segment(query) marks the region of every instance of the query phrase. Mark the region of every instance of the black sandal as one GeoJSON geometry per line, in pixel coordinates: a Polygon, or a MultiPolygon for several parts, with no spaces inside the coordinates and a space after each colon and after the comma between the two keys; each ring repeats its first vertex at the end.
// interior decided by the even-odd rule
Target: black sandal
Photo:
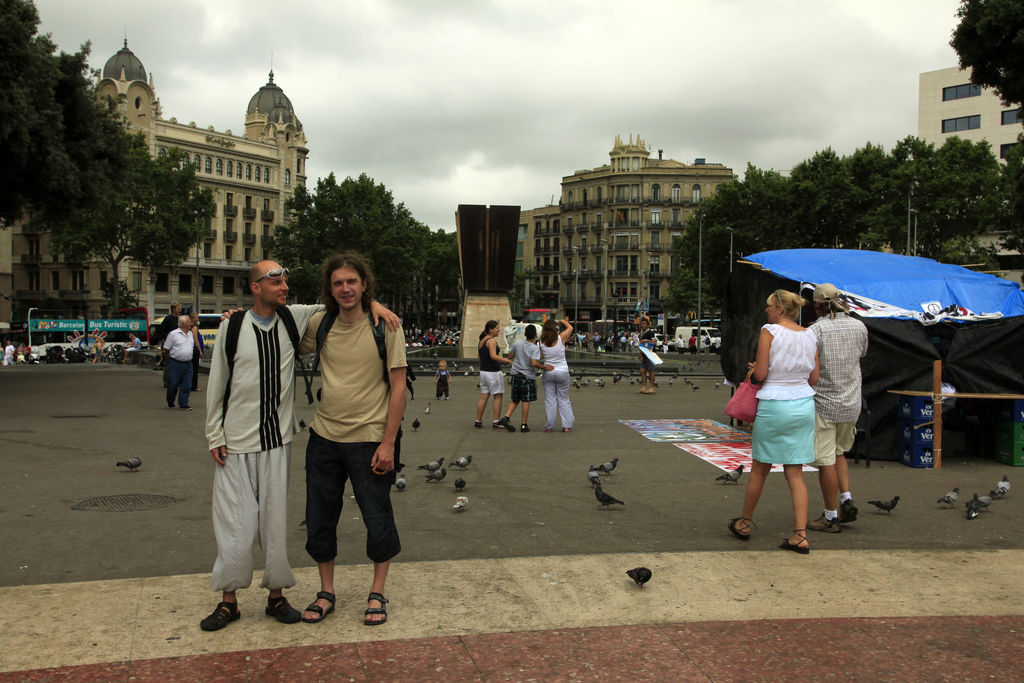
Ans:
{"type": "Polygon", "coordinates": [[[795,529],[793,533],[802,539],[795,544],[791,543],[788,538],[784,539],[779,547],[783,549],[790,550],[802,554],[809,554],[810,550],[809,546],[802,546],[798,544],[807,541],[806,533],[806,529],[795,529]]]}
{"type": "Polygon", "coordinates": [[[368,596],[368,602],[371,600],[376,600],[380,602],[382,606],[378,608],[367,608],[364,613],[364,624],[372,626],[383,624],[387,621],[387,610],[386,606],[389,600],[379,593],[375,592],[370,592],[368,596]],[[369,616],[383,614],[385,618],[378,620],[370,620],[369,616]]]}
{"type": "Polygon", "coordinates": [[[227,624],[240,618],[240,611],[238,610],[237,603],[222,601],[217,606],[214,611],[200,622],[200,626],[203,631],[215,631],[224,628],[227,624]]]}
{"type": "Polygon", "coordinates": [[[305,611],[317,613],[319,617],[313,619],[302,616],[302,621],[306,623],[318,623],[324,620],[330,614],[334,611],[336,598],[334,594],[325,591],[321,591],[316,594],[316,598],[327,600],[331,605],[325,610],[316,604],[316,600],[307,607],[305,611]]]}
{"type": "Polygon", "coordinates": [[[729,523],[728,528],[732,534],[741,540],[745,541],[749,541],[751,535],[750,530],[752,523],[752,519],[743,517],[733,518],[729,523]],[[746,522],[746,527],[747,533],[741,533],[738,529],[736,524],[740,521],[746,522]]]}

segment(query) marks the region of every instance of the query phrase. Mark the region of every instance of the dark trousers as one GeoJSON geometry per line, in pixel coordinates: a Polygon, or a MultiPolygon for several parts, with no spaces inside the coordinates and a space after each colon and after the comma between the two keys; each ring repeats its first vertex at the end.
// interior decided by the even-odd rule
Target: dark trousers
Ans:
{"type": "Polygon", "coordinates": [[[306,456],[306,499],[307,553],[318,563],[333,560],[337,555],[337,527],[343,506],[346,481],[350,481],[367,532],[366,553],[372,562],[386,562],[398,554],[401,548],[390,498],[391,476],[373,474],[370,463],[379,442],[339,443],[323,438],[310,428],[306,456]]]}
{"type": "Polygon", "coordinates": [[[168,358],[166,399],[169,406],[173,407],[174,399],[177,393],[179,407],[184,408],[188,406],[191,389],[192,373],[192,361],[179,361],[168,358]]]}

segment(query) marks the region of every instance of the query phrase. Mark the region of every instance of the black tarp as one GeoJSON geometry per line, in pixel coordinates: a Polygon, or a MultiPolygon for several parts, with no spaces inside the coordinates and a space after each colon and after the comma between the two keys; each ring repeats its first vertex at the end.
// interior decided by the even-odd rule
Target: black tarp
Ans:
{"type": "MultiPolygon", "coordinates": [[[[932,391],[933,361],[943,360],[943,380],[965,393],[1024,393],[1024,316],[1015,316],[989,321],[965,322],[940,322],[927,327],[916,320],[893,318],[861,318],[869,332],[869,351],[862,361],[863,394],[868,406],[867,425],[871,429],[870,458],[882,460],[897,460],[899,436],[896,395],[887,392],[892,389],[932,391]]],[[[767,322],[764,311],[767,297],[777,288],[797,292],[803,283],[777,275],[752,264],[740,262],[736,266],[729,282],[723,315],[722,369],[727,379],[736,384],[742,381],[749,361],[753,360],[761,326],[767,322]]],[[[814,319],[813,305],[804,308],[802,324],[809,325],[814,319]]],[[[804,290],[804,298],[810,301],[812,290],[804,290]]]]}

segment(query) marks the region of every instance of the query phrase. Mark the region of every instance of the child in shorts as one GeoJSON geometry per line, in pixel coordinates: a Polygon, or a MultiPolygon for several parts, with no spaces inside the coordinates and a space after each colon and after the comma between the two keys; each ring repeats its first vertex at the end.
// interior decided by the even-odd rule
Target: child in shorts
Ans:
{"type": "Polygon", "coordinates": [[[511,349],[509,355],[513,360],[510,376],[511,382],[511,401],[504,416],[498,423],[508,431],[514,432],[515,428],[511,423],[510,418],[518,405],[522,402],[522,415],[521,432],[529,432],[528,421],[530,402],[537,400],[536,379],[536,369],[545,369],[540,360],[540,350],[536,342],[537,330],[536,325],[527,325],[524,331],[525,340],[516,340],[511,349]]]}

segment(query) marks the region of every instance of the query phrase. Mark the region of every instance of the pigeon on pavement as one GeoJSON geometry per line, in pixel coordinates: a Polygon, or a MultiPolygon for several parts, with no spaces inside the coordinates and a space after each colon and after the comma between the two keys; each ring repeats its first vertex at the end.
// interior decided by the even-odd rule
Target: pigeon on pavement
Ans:
{"type": "Polygon", "coordinates": [[[645,567],[637,567],[626,571],[627,576],[633,580],[638,585],[643,588],[645,583],[651,579],[652,575],[652,571],[645,567]]]}
{"type": "Polygon", "coordinates": [[[1010,489],[1011,485],[1006,475],[1004,474],[1002,479],[997,484],[994,490],[999,497],[1003,497],[1010,489]]]}
{"type": "Polygon", "coordinates": [[[618,459],[617,457],[610,461],[603,464],[599,466],[590,466],[591,471],[597,470],[604,473],[609,474],[617,467],[618,459]]]}
{"type": "Polygon", "coordinates": [[[421,424],[417,417],[416,419],[414,419],[412,423],[412,427],[414,432],[418,430],[418,429],[421,425],[421,424]]]}
{"type": "Polygon", "coordinates": [[[868,504],[874,505],[880,511],[887,511],[891,516],[891,512],[895,507],[900,499],[898,495],[889,500],[869,500],[868,504]]]}
{"type": "Polygon", "coordinates": [[[424,412],[426,414],[430,414],[431,412],[431,404],[429,401],[424,412]]]}
{"type": "Polygon", "coordinates": [[[939,503],[944,504],[947,509],[954,507],[959,497],[959,487],[954,487],[952,491],[949,492],[944,496],[936,501],[939,503]]]}
{"type": "Polygon", "coordinates": [[[468,504],[468,497],[464,496],[458,496],[456,501],[452,508],[456,512],[463,512],[466,508],[468,504]]]}
{"type": "Polygon", "coordinates": [[[395,484],[396,489],[400,491],[404,491],[407,485],[406,479],[404,474],[399,474],[396,479],[395,484]]]}
{"type": "Polygon", "coordinates": [[[978,499],[981,504],[983,510],[988,509],[992,502],[993,498],[987,495],[983,495],[978,497],[978,499]]]}
{"type": "Polygon", "coordinates": [[[466,484],[465,480],[461,477],[459,477],[455,480],[454,485],[456,491],[461,491],[465,488],[466,484]]]}
{"type": "Polygon", "coordinates": [[[446,458],[442,457],[437,460],[426,464],[418,466],[417,469],[422,470],[426,470],[430,472],[434,472],[441,468],[444,464],[446,458]]]}
{"type": "Polygon", "coordinates": [[[434,481],[439,482],[445,478],[446,474],[446,469],[442,467],[442,468],[436,471],[431,471],[431,473],[426,476],[426,481],[434,481]]]}
{"type": "Polygon", "coordinates": [[[745,465],[741,463],[736,469],[728,471],[723,475],[716,478],[715,481],[722,481],[726,484],[731,483],[737,483],[743,473],[745,465]]]}
{"type": "Polygon", "coordinates": [[[128,468],[132,472],[136,472],[142,463],[141,459],[137,457],[133,457],[126,460],[116,462],[116,466],[128,468]]]}
{"type": "Polygon", "coordinates": [[[974,519],[980,514],[982,507],[978,494],[975,493],[972,499],[966,503],[966,519],[974,519]]]}
{"type": "Polygon", "coordinates": [[[454,461],[453,465],[463,469],[467,468],[470,464],[474,456],[470,455],[468,456],[462,456],[458,458],[454,461]]]}
{"type": "Polygon", "coordinates": [[[595,488],[599,487],[600,485],[599,470],[593,469],[589,470],[587,475],[589,483],[595,488]]]}
{"type": "Polygon", "coordinates": [[[602,509],[609,509],[609,506],[613,504],[620,504],[624,506],[624,502],[619,500],[604,492],[602,488],[599,486],[594,489],[595,496],[600,504],[602,509]]]}

